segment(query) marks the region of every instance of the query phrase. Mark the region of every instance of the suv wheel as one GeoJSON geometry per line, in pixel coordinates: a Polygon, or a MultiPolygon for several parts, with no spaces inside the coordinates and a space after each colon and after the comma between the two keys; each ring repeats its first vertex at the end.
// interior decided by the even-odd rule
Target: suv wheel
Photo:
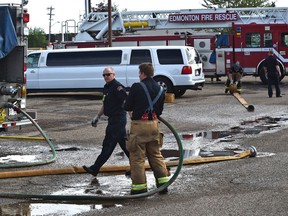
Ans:
{"type": "Polygon", "coordinates": [[[159,85],[163,87],[166,93],[174,93],[173,85],[172,84],[170,80],[164,77],[154,77],[154,79],[159,85]]]}
{"type": "Polygon", "coordinates": [[[175,90],[175,96],[176,98],[180,98],[182,96],[186,93],[186,89],[183,89],[179,90],[175,90]]]}

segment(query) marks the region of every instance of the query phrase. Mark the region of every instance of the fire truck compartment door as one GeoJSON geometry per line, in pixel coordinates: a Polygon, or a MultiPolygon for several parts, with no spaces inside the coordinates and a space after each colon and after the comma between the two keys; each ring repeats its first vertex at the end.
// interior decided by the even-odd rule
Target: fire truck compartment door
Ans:
{"type": "Polygon", "coordinates": [[[225,67],[225,52],[221,50],[222,51],[216,50],[216,73],[219,75],[224,75],[226,74],[225,67]]]}

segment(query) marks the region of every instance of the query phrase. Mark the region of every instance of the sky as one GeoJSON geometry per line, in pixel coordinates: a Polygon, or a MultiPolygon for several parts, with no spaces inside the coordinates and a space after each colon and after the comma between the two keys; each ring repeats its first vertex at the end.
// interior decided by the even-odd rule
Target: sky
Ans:
{"type": "MultiPolygon", "coordinates": [[[[30,15],[30,21],[28,25],[29,28],[33,28],[38,27],[43,29],[47,34],[49,31],[49,15],[48,17],[49,10],[46,8],[53,7],[52,14],[53,14],[51,24],[51,33],[60,33],[65,30],[64,26],[67,21],[69,26],[77,25],[82,17],[85,11],[85,0],[30,0],[26,7],[30,15]]],[[[120,11],[127,8],[129,12],[130,11],[139,11],[160,10],[188,9],[196,9],[201,8],[201,3],[203,3],[203,0],[145,0],[141,1],[133,0],[111,0],[113,5],[117,5],[120,11]]],[[[287,0],[276,0],[276,7],[288,7],[287,0]]],[[[21,3],[21,0],[0,0],[0,4],[3,3],[21,3]]],[[[95,7],[101,0],[96,0],[91,0],[92,7],[95,7]]],[[[70,33],[76,29],[70,27],[70,33]]],[[[106,4],[109,0],[102,0],[103,3],[104,1],[106,4]]]]}

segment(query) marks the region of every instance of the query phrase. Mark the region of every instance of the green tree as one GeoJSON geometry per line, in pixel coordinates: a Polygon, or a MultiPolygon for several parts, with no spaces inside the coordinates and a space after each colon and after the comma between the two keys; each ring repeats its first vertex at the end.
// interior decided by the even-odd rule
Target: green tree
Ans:
{"type": "Polygon", "coordinates": [[[275,1],[263,0],[236,0],[232,1],[222,0],[203,0],[204,3],[200,4],[204,7],[207,8],[238,8],[255,7],[275,7],[275,1]]]}
{"type": "Polygon", "coordinates": [[[35,27],[34,29],[29,29],[28,43],[28,47],[33,48],[46,48],[46,47],[48,44],[48,40],[46,38],[46,34],[44,30],[45,29],[35,27]]]}
{"type": "MultiPolygon", "coordinates": [[[[108,10],[108,3],[105,4],[104,2],[100,2],[99,4],[96,4],[96,7],[92,7],[92,11],[95,12],[107,12],[108,10]]],[[[118,8],[115,4],[111,6],[111,11],[118,11],[118,8]]]]}

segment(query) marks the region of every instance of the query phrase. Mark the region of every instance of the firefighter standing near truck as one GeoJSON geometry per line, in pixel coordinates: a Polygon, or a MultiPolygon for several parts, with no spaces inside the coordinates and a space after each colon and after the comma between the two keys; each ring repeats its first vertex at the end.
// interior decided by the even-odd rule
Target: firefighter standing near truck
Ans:
{"type": "Polygon", "coordinates": [[[243,76],[243,68],[241,66],[239,61],[236,61],[232,66],[229,71],[226,83],[225,84],[225,93],[227,93],[233,84],[234,85],[237,87],[237,92],[239,92],[240,93],[242,89],[242,84],[241,80],[243,76]]]}
{"type": "MultiPolygon", "coordinates": [[[[162,113],[164,105],[165,94],[162,88],[152,77],[154,76],[154,69],[152,63],[142,63],[139,67],[139,73],[140,83],[134,83],[131,88],[127,97],[124,108],[128,111],[131,117],[131,127],[127,145],[127,149],[130,154],[129,162],[130,161],[132,185],[131,194],[147,193],[147,184],[144,165],[145,161],[145,156],[147,156],[150,166],[153,171],[157,187],[159,187],[169,181],[168,172],[164,159],[160,151],[163,141],[163,134],[160,133],[158,125],[158,118],[162,113]]],[[[166,188],[159,193],[163,194],[168,192],[167,188],[166,188]]]]}
{"type": "Polygon", "coordinates": [[[279,79],[281,75],[280,66],[279,68],[279,63],[275,57],[274,58],[273,50],[269,50],[268,55],[268,57],[264,60],[263,64],[265,73],[266,73],[268,80],[268,94],[269,98],[271,98],[273,94],[272,85],[275,85],[276,97],[282,97],[281,94],[280,87],[280,83],[279,79]]]}

